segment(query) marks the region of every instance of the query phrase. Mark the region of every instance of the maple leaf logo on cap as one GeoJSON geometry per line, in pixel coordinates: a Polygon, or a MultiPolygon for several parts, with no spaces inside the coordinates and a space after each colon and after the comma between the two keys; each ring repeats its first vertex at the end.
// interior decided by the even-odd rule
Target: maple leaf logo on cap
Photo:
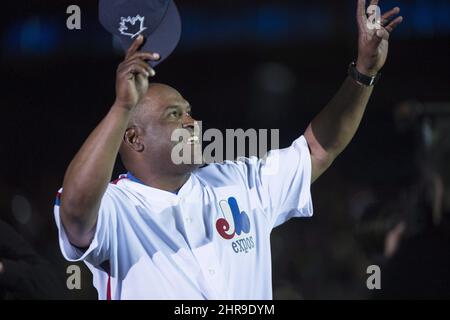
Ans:
{"type": "Polygon", "coordinates": [[[122,35],[126,35],[131,37],[132,38],[136,37],[138,35],[148,28],[144,27],[144,23],[145,17],[141,16],[139,14],[134,17],[129,16],[126,18],[121,16],[121,20],[119,29],[118,29],[122,35]],[[136,25],[137,22],[139,22],[138,27],[138,29],[136,25]],[[133,33],[132,30],[137,31],[133,33]]]}

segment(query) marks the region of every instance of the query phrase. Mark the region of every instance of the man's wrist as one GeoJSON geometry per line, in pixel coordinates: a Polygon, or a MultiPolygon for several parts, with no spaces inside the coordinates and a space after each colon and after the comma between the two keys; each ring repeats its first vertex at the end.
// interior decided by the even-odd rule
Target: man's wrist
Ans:
{"type": "Polygon", "coordinates": [[[377,73],[373,74],[372,72],[365,71],[369,73],[367,74],[366,74],[360,71],[357,67],[357,63],[353,62],[349,65],[348,71],[348,75],[357,83],[364,86],[371,87],[375,85],[379,80],[381,76],[381,73],[377,73]]]}
{"type": "Polygon", "coordinates": [[[366,67],[366,66],[358,61],[356,63],[356,67],[357,71],[364,75],[369,77],[373,77],[377,75],[378,74],[380,70],[377,70],[366,67]]]}

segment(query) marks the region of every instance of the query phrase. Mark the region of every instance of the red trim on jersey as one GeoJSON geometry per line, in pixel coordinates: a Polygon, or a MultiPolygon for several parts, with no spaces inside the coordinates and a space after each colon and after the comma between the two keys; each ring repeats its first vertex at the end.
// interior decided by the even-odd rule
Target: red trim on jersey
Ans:
{"type": "Polygon", "coordinates": [[[109,273],[108,274],[107,289],[106,299],[109,300],[111,300],[111,277],[109,273]]]}
{"type": "Polygon", "coordinates": [[[117,184],[119,181],[128,178],[125,176],[121,176],[123,177],[119,177],[118,179],[112,181],[111,184],[117,184]]]}

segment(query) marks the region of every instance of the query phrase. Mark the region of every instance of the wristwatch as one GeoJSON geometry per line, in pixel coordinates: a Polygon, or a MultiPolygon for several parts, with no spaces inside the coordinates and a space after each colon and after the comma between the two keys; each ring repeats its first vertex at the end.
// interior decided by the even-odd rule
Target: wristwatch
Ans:
{"type": "Polygon", "coordinates": [[[379,80],[381,76],[381,73],[379,72],[374,76],[368,76],[361,73],[357,70],[355,61],[354,63],[353,61],[349,66],[348,70],[348,74],[352,79],[361,84],[367,86],[374,86],[379,80]]]}

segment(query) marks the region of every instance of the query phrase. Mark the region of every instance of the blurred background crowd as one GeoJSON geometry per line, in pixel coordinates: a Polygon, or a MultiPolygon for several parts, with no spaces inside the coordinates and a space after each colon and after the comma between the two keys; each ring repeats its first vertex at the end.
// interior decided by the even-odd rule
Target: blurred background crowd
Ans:
{"type": "MultiPolygon", "coordinates": [[[[450,186],[450,0],[380,1],[382,12],[399,5],[405,20],[392,37],[389,57],[356,138],[327,173],[312,186],[315,215],[312,219],[294,219],[272,231],[274,299],[450,298],[450,234],[449,230],[450,186]],[[367,290],[367,267],[374,264],[381,267],[381,290],[367,290]]],[[[68,263],[60,255],[53,215],[54,196],[61,185],[66,167],[87,136],[106,113],[114,100],[115,69],[123,53],[97,20],[97,1],[87,0],[22,0],[3,4],[0,26],[1,109],[0,208],[0,261],[5,261],[3,275],[0,269],[0,298],[32,298],[97,299],[90,273],[82,264],[82,290],[67,290],[66,285],[68,263]],[[74,3],[81,8],[81,30],[68,30],[66,8],[74,3]]],[[[158,67],[155,81],[167,83],[178,89],[192,104],[195,118],[203,120],[203,129],[254,128],[280,128],[280,145],[285,148],[304,131],[309,121],[332,97],[346,76],[347,67],[357,54],[355,11],[356,1],[252,0],[178,0],[177,4],[184,25],[181,42],[173,55],[158,67]]],[[[114,176],[125,170],[118,161],[114,176]]]]}

